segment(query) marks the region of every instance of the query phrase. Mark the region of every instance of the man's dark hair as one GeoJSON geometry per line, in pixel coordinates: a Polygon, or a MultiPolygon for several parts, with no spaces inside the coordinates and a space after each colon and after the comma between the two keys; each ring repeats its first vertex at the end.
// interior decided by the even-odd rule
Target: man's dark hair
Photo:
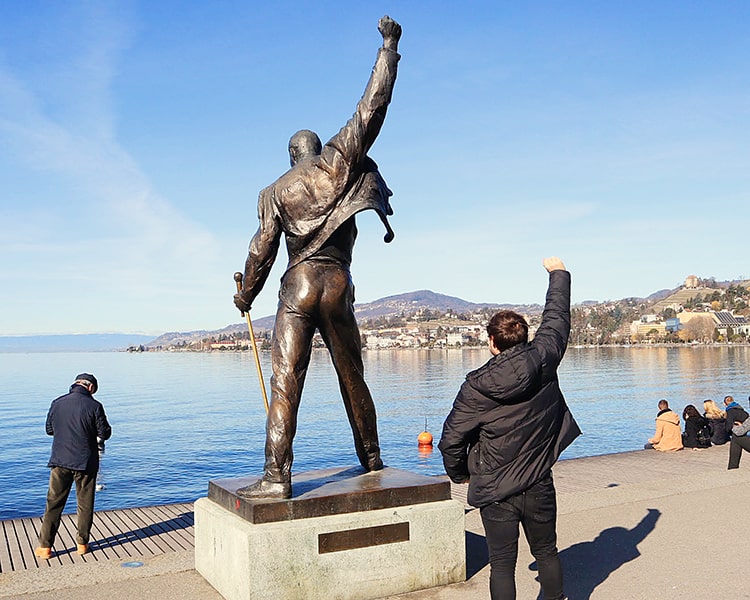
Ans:
{"type": "Polygon", "coordinates": [[[661,399],[658,403],[658,408],[661,410],[668,409],[669,407],[668,403],[666,399],[661,399]]]}
{"type": "Polygon", "coordinates": [[[528,341],[528,324],[522,315],[510,310],[503,310],[496,313],[490,320],[487,326],[487,332],[497,349],[502,352],[514,346],[528,341]]]}

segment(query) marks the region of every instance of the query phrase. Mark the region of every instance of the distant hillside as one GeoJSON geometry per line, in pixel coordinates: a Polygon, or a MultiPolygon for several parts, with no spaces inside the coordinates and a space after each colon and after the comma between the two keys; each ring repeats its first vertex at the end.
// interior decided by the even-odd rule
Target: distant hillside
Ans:
{"type": "Polygon", "coordinates": [[[705,297],[712,294],[717,288],[708,288],[701,287],[697,288],[685,288],[677,289],[667,296],[661,299],[650,308],[650,313],[659,314],[666,308],[674,304],[682,305],[686,304],[689,300],[699,297],[705,297]]]}
{"type": "Polygon", "coordinates": [[[712,279],[701,281],[702,286],[690,288],[681,287],[670,290],[661,290],[666,293],[658,297],[661,292],[653,294],[648,299],[656,302],[648,309],[655,314],[659,314],[666,308],[674,304],[683,305],[689,301],[698,297],[705,298],[713,294],[717,289],[722,290],[734,286],[742,287],[746,289],[750,289],[750,280],[735,280],[718,282],[712,279]]]}
{"type": "Polygon", "coordinates": [[[526,314],[540,314],[543,307],[537,304],[527,305],[520,305],[485,303],[472,303],[456,297],[444,295],[426,289],[387,297],[372,302],[355,305],[355,313],[359,321],[394,316],[415,314],[421,310],[428,310],[442,312],[452,311],[458,313],[469,313],[478,311],[486,308],[495,310],[510,309],[526,314]]]}
{"type": "MultiPolygon", "coordinates": [[[[238,316],[237,322],[218,330],[200,330],[185,332],[167,332],[154,339],[148,336],[121,334],[58,335],[44,336],[0,336],[0,352],[49,352],[102,351],[123,350],[131,346],[166,347],[183,343],[191,343],[207,338],[246,332],[246,323],[238,316]]],[[[476,303],[427,290],[419,290],[355,305],[355,313],[359,323],[384,318],[416,315],[421,311],[465,313],[475,313],[484,309],[494,310],[509,309],[531,316],[540,315],[543,307],[538,304],[510,304],[476,303]]],[[[665,306],[674,302],[681,303],[699,294],[705,295],[706,289],[691,289],[675,288],[659,290],[645,298],[632,298],[624,300],[639,300],[649,305],[649,311],[660,311],[665,306]]],[[[253,326],[257,337],[266,336],[273,328],[274,315],[253,319],[253,326]]],[[[736,282],[717,282],[710,280],[711,284],[719,288],[735,284],[750,288],[750,281],[736,282]]],[[[581,305],[594,306],[597,301],[586,301],[581,305]]]]}
{"type": "MultiPolygon", "coordinates": [[[[543,306],[539,304],[514,304],[472,303],[457,297],[445,295],[428,290],[420,290],[381,298],[372,302],[355,304],[355,313],[359,323],[403,316],[412,316],[425,311],[443,314],[448,312],[461,313],[476,313],[485,309],[494,310],[509,309],[533,317],[541,314],[543,306]]],[[[174,332],[166,333],[148,343],[149,347],[165,347],[182,343],[198,342],[206,338],[247,332],[246,325],[238,316],[238,322],[219,330],[212,331],[174,332]]],[[[661,289],[644,298],[636,297],[625,298],[619,301],[630,303],[634,300],[647,305],[649,312],[676,301],[681,302],[698,294],[702,290],[688,290],[681,288],[661,289]]],[[[274,315],[253,319],[253,327],[257,337],[265,336],[273,329],[274,315]]],[[[724,288],[739,283],[747,288],[750,282],[717,282],[712,279],[705,281],[718,288],[724,288]]],[[[596,306],[600,301],[585,301],[580,306],[596,306]]]]}
{"type": "MultiPolygon", "coordinates": [[[[218,330],[200,330],[188,332],[167,332],[145,344],[149,347],[166,347],[182,343],[198,342],[203,339],[209,337],[217,337],[223,334],[227,335],[231,334],[247,332],[247,325],[244,319],[240,321],[239,312],[238,315],[238,323],[234,323],[218,330]]],[[[265,332],[270,332],[273,328],[275,316],[271,315],[252,320],[254,333],[259,336],[265,332]]]]}
{"type": "MultiPolygon", "coordinates": [[[[459,298],[445,295],[427,290],[421,290],[387,297],[372,302],[355,305],[355,314],[359,323],[380,318],[397,317],[401,315],[412,315],[425,310],[443,313],[450,311],[457,313],[472,313],[486,308],[492,310],[511,309],[527,315],[539,315],[543,307],[537,304],[523,305],[483,303],[472,303],[459,298]]],[[[166,347],[183,343],[199,342],[203,338],[246,332],[247,326],[243,320],[219,330],[211,331],[204,330],[189,332],[168,332],[148,342],[149,347],[166,347]]],[[[267,316],[253,320],[253,328],[257,337],[272,330],[275,316],[267,316]]]]}
{"type": "Polygon", "coordinates": [[[26,336],[0,336],[0,352],[92,352],[124,350],[131,346],[146,345],[153,337],[134,334],[78,334],[76,335],[48,335],[26,336]]]}
{"type": "Polygon", "coordinates": [[[669,297],[678,292],[682,288],[675,288],[671,289],[663,289],[653,293],[648,296],[644,299],[647,302],[657,302],[669,297]]]}

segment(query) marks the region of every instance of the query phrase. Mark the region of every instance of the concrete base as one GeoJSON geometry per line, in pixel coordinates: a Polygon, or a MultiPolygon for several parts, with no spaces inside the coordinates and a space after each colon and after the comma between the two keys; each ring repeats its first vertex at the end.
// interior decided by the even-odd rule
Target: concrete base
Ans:
{"type": "Polygon", "coordinates": [[[321,600],[342,599],[373,599],[463,581],[466,574],[464,508],[457,500],[447,500],[267,523],[253,523],[208,498],[201,498],[194,503],[195,527],[195,568],[226,600],[247,600],[260,598],[321,600]]]}

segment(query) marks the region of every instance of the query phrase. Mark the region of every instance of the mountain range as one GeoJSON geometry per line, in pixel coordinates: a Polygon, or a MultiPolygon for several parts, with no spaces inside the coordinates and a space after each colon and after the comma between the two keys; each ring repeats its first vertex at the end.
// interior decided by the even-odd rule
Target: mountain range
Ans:
{"type": "MultiPolygon", "coordinates": [[[[372,302],[355,304],[355,314],[359,323],[403,315],[413,315],[421,311],[429,311],[444,314],[450,311],[457,313],[472,313],[485,309],[493,311],[506,309],[532,316],[541,314],[544,307],[540,304],[517,304],[473,303],[460,298],[426,290],[420,290],[381,298],[372,302]]],[[[248,326],[242,321],[219,330],[211,331],[204,330],[189,332],[168,332],[147,343],[149,347],[167,347],[175,344],[196,342],[210,336],[215,337],[246,332],[248,326]]],[[[272,330],[275,318],[272,314],[271,316],[253,319],[253,328],[257,337],[272,330]]],[[[667,297],[676,291],[678,288],[660,290],[641,300],[648,303],[654,302],[667,297]]],[[[583,304],[597,304],[599,301],[590,301],[583,304]]]]}
{"type": "MultiPolygon", "coordinates": [[[[0,336],[0,352],[60,352],[124,350],[133,346],[163,347],[183,342],[188,343],[206,338],[246,331],[247,324],[238,318],[238,322],[217,330],[198,330],[186,332],[168,332],[156,337],[133,334],[98,334],[19,336],[0,336]]],[[[543,308],[541,304],[510,304],[476,303],[428,290],[420,290],[386,297],[371,302],[355,304],[355,313],[359,322],[404,315],[412,315],[421,311],[469,313],[485,309],[493,310],[510,309],[526,315],[540,314],[543,308]]],[[[275,317],[271,315],[252,320],[255,334],[271,331],[275,317]]],[[[659,290],[646,298],[636,299],[649,303],[664,299],[681,288],[659,290]]],[[[581,304],[595,304],[599,302],[593,301],[581,304]]]]}
{"type": "Polygon", "coordinates": [[[420,310],[430,310],[444,313],[450,311],[457,313],[469,313],[484,309],[498,310],[509,309],[528,314],[540,313],[543,307],[539,304],[523,305],[513,304],[473,303],[459,298],[438,293],[428,290],[420,290],[387,297],[368,303],[355,304],[355,313],[359,321],[370,320],[385,317],[414,314],[420,310]]]}
{"type": "MultiPolygon", "coordinates": [[[[427,290],[420,290],[386,297],[367,303],[355,304],[355,312],[358,322],[398,316],[403,314],[409,315],[428,310],[443,314],[450,311],[457,313],[467,313],[484,309],[495,310],[508,309],[531,315],[541,313],[543,307],[537,303],[529,305],[484,303],[473,303],[460,298],[446,295],[427,290]]],[[[198,341],[205,337],[246,332],[247,324],[243,321],[215,331],[169,332],[147,343],[149,347],[174,345],[182,342],[187,343],[198,341]]],[[[274,315],[253,319],[253,329],[256,335],[272,330],[275,319],[274,315]]]]}

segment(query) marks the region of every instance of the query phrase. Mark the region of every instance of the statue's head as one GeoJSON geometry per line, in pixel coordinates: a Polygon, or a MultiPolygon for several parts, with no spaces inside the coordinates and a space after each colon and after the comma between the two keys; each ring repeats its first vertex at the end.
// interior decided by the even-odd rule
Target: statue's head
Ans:
{"type": "Polygon", "coordinates": [[[290,162],[292,166],[302,159],[312,156],[316,156],[321,153],[322,145],[320,140],[315,132],[308,130],[301,130],[294,134],[289,141],[289,148],[290,162]]]}

